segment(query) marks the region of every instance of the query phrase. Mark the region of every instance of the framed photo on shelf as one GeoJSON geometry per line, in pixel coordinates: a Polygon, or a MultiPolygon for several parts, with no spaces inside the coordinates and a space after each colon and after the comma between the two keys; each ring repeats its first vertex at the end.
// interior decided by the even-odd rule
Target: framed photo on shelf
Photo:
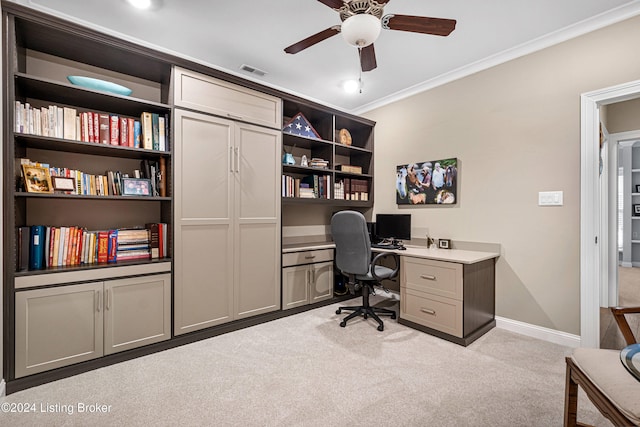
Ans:
{"type": "Polygon", "coordinates": [[[53,176],[52,178],[53,191],[74,191],[76,187],[74,178],[66,177],[53,176]]]}
{"type": "Polygon", "coordinates": [[[633,207],[633,215],[636,216],[640,216],[640,204],[634,204],[633,207]]]}
{"type": "Polygon", "coordinates": [[[438,242],[438,248],[443,249],[450,249],[451,247],[451,243],[450,239],[439,239],[438,242]]]}
{"type": "Polygon", "coordinates": [[[636,185],[635,187],[635,191],[636,193],[640,193],[640,185],[636,185]]]}
{"type": "Polygon", "coordinates": [[[53,188],[49,171],[49,169],[41,166],[22,165],[25,187],[25,191],[32,193],[53,193],[53,188]]]}
{"type": "Polygon", "coordinates": [[[123,178],[123,185],[122,196],[151,196],[152,194],[151,183],[150,179],[128,178],[123,178]]]}

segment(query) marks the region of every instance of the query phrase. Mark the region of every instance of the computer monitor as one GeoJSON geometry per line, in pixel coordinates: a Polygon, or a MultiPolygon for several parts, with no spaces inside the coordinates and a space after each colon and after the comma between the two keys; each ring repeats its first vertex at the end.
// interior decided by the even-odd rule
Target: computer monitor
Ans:
{"type": "Polygon", "coordinates": [[[396,240],[411,240],[411,214],[376,214],[375,233],[378,238],[396,240]]]}

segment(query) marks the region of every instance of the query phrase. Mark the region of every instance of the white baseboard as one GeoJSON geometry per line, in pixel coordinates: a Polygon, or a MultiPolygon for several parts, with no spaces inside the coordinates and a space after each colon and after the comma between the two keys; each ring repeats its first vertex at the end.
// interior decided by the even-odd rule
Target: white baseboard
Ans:
{"type": "Polygon", "coordinates": [[[0,397],[2,397],[6,396],[6,384],[4,379],[3,378],[0,382],[0,397]]]}
{"type": "Polygon", "coordinates": [[[580,336],[539,326],[526,323],[514,320],[496,316],[496,327],[497,327],[524,335],[561,345],[574,348],[580,347],[581,340],[580,336]]]}

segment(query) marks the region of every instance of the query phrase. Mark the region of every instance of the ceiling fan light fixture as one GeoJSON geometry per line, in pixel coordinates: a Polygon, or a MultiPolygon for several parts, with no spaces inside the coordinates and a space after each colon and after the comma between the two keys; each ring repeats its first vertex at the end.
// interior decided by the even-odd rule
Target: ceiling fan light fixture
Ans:
{"type": "Polygon", "coordinates": [[[152,4],[152,0],[127,0],[131,5],[139,9],[147,9],[151,8],[152,4]]]}
{"type": "Polygon", "coordinates": [[[341,29],[341,33],[345,41],[352,46],[361,48],[366,47],[375,42],[381,31],[381,24],[378,18],[369,14],[356,14],[346,19],[342,24],[341,29]]]}
{"type": "Polygon", "coordinates": [[[361,82],[358,80],[352,79],[354,80],[348,80],[344,81],[343,85],[343,89],[346,93],[351,94],[355,93],[359,90],[361,90],[361,82]]]}

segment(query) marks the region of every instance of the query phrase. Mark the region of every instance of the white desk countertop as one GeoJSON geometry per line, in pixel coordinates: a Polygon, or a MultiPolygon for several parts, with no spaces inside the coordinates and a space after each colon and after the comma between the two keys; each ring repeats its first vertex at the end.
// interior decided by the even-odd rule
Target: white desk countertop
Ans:
{"type": "MultiPolygon", "coordinates": [[[[453,262],[465,264],[471,264],[499,257],[499,253],[494,252],[472,251],[468,250],[450,249],[428,248],[421,246],[416,246],[406,245],[406,250],[390,250],[373,248],[373,252],[385,252],[387,251],[394,252],[401,256],[406,256],[420,258],[437,260],[447,262],[453,262]]],[[[282,252],[287,253],[311,250],[330,249],[335,248],[334,242],[320,242],[318,243],[312,243],[296,245],[287,245],[283,247],[282,252]]]]}

